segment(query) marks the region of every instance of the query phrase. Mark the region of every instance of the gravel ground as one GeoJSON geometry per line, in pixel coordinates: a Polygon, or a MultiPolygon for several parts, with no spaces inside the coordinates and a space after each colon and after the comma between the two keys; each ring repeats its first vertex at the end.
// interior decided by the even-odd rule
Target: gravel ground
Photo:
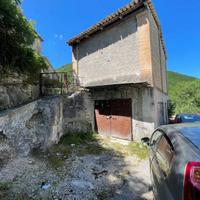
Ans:
{"type": "Polygon", "coordinates": [[[136,154],[128,152],[127,145],[114,143],[110,140],[101,138],[97,141],[82,145],[72,145],[68,147],[70,150],[70,155],[65,154],[61,151],[54,152],[55,156],[51,153],[47,154],[40,154],[24,158],[17,157],[4,166],[0,170],[0,200],[24,200],[33,199],[38,200],[42,199],[67,200],[107,200],[126,200],[153,199],[150,185],[148,158],[141,158],[136,154]],[[51,159],[57,156],[53,163],[51,159]],[[58,156],[60,159],[56,160],[58,156]]]}

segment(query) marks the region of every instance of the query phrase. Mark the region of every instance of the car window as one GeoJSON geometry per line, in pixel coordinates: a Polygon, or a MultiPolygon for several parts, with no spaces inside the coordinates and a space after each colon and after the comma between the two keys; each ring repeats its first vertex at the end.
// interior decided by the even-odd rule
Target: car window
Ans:
{"type": "Polygon", "coordinates": [[[171,146],[165,136],[163,135],[159,141],[158,146],[156,152],[156,158],[160,168],[164,174],[166,176],[167,176],[170,170],[171,164],[174,154],[174,152],[171,146]]]}
{"type": "Polygon", "coordinates": [[[196,122],[200,121],[200,116],[196,115],[183,115],[182,117],[182,121],[185,122],[196,122]]]}
{"type": "Polygon", "coordinates": [[[160,139],[163,134],[161,131],[158,131],[154,132],[154,133],[151,138],[150,141],[150,145],[153,150],[156,150],[157,146],[158,143],[160,139]]]}
{"type": "Polygon", "coordinates": [[[177,123],[181,123],[181,116],[179,115],[177,115],[175,121],[177,123]]]}

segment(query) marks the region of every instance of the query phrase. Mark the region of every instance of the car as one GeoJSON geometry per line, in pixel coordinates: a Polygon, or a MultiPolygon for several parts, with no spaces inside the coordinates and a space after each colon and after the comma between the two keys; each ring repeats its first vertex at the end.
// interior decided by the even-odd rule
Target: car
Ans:
{"type": "Polygon", "coordinates": [[[149,151],[150,173],[152,185],[154,196],[156,200],[200,200],[200,123],[182,123],[184,124],[169,125],[163,126],[157,129],[152,135],[150,139],[143,139],[149,146],[149,151]]]}
{"type": "Polygon", "coordinates": [[[175,123],[187,123],[196,122],[200,122],[200,115],[196,114],[177,114],[175,118],[175,123]]]}

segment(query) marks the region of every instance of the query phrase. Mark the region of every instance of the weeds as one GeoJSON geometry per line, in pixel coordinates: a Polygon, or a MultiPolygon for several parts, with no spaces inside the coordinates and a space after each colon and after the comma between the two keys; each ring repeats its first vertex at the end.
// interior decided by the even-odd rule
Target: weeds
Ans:
{"type": "Polygon", "coordinates": [[[0,199],[3,199],[7,194],[8,193],[10,188],[11,188],[12,184],[9,182],[0,182],[0,199]]]}
{"type": "Polygon", "coordinates": [[[138,143],[136,143],[130,142],[128,146],[127,147],[130,153],[133,154],[137,155],[140,159],[146,159],[148,156],[148,148],[145,146],[138,143]]]}
{"type": "Polygon", "coordinates": [[[65,165],[65,160],[69,158],[72,154],[73,150],[77,151],[77,155],[82,156],[88,154],[96,154],[94,155],[101,153],[103,150],[103,148],[97,144],[98,145],[93,144],[89,144],[89,143],[97,141],[96,137],[98,137],[93,133],[70,133],[72,134],[67,134],[63,136],[58,144],[54,145],[48,149],[44,151],[43,151],[39,149],[35,149],[32,151],[32,155],[37,158],[45,160],[47,164],[51,169],[56,170],[61,167],[65,165]],[[76,145],[74,149],[72,145],[76,145]]]}
{"type": "Polygon", "coordinates": [[[88,144],[90,145],[85,145],[81,147],[79,147],[78,151],[78,155],[81,156],[88,155],[86,154],[94,155],[98,155],[106,151],[103,147],[98,144],[88,144]]]}
{"type": "Polygon", "coordinates": [[[74,144],[76,145],[85,144],[89,142],[96,141],[97,139],[97,134],[93,133],[86,133],[82,132],[79,132],[75,133],[69,133],[63,136],[60,141],[59,144],[68,145],[74,144]]]}
{"type": "Polygon", "coordinates": [[[104,147],[113,150],[115,153],[116,154],[128,156],[136,155],[139,159],[146,159],[148,156],[148,148],[145,146],[141,144],[134,142],[129,142],[129,144],[127,145],[123,145],[118,143],[110,142],[110,140],[106,139],[104,139],[104,147]]]}
{"type": "Polygon", "coordinates": [[[124,145],[116,143],[112,143],[109,139],[103,138],[105,139],[100,139],[97,134],[93,133],[84,133],[80,132],[78,133],[73,133],[67,134],[63,136],[58,144],[53,146],[47,150],[46,151],[42,151],[37,149],[33,151],[33,155],[39,158],[43,158],[47,163],[47,164],[51,169],[56,170],[61,167],[65,165],[65,161],[71,156],[74,151],[76,153],[75,154],[79,156],[90,155],[98,155],[104,153],[110,154],[115,153],[115,155],[124,155],[128,156],[135,155],[140,159],[146,159],[148,155],[148,148],[137,143],[130,142],[129,145],[124,145]]]}

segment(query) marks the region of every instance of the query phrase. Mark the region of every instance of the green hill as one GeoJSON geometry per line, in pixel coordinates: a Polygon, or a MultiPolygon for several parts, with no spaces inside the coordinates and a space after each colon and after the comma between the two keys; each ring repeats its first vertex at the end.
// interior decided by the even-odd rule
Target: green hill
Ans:
{"type": "Polygon", "coordinates": [[[56,70],[58,72],[63,72],[72,73],[72,64],[66,64],[56,70]]]}
{"type": "Polygon", "coordinates": [[[72,64],[66,64],[56,70],[58,72],[66,72],[67,73],[69,77],[69,81],[72,82],[73,82],[73,77],[72,64]]]}
{"type": "Polygon", "coordinates": [[[169,98],[172,104],[175,108],[174,109],[174,113],[196,113],[200,112],[200,79],[185,75],[169,71],[168,74],[168,87],[169,98]]]}
{"type": "Polygon", "coordinates": [[[193,77],[181,74],[176,72],[168,71],[168,83],[170,88],[174,86],[175,85],[179,84],[180,83],[188,82],[198,80],[198,79],[193,77]]]}
{"type": "MultiPolygon", "coordinates": [[[[200,112],[200,79],[174,72],[168,71],[168,87],[169,99],[174,108],[174,113],[195,113],[200,112]]],[[[59,72],[67,72],[71,77],[72,75],[72,66],[71,64],[67,64],[56,70],[59,72]]]]}

